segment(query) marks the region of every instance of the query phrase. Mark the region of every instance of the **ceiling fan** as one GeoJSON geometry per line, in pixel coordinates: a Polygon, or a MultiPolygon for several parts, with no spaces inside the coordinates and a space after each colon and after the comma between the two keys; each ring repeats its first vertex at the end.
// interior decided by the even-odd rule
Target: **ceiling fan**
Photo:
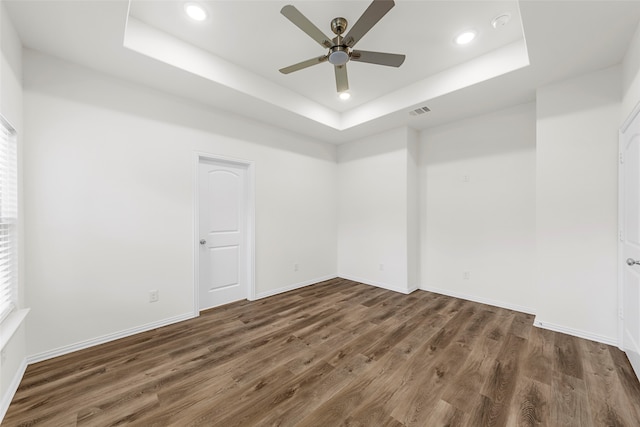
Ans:
{"type": "Polygon", "coordinates": [[[406,55],[357,50],[352,50],[355,45],[395,4],[393,0],[374,0],[369,6],[347,34],[343,36],[348,24],[346,19],[341,17],[334,18],[331,22],[331,29],[336,36],[332,39],[328,37],[310,21],[296,8],[292,5],[286,5],[281,9],[281,13],[294,24],[321,45],[329,50],[326,55],[314,58],[280,69],[280,73],[287,74],[327,61],[334,65],[337,91],[344,92],[349,89],[346,65],[350,60],[355,61],[395,67],[401,66],[405,59],[406,55]]]}

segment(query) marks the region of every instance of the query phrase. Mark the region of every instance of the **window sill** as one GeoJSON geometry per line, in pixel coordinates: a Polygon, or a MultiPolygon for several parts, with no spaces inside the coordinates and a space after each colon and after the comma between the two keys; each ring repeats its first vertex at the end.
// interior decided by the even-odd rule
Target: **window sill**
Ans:
{"type": "Polygon", "coordinates": [[[13,335],[18,329],[23,322],[30,309],[22,309],[16,310],[9,315],[6,319],[4,319],[0,325],[0,351],[4,349],[5,345],[10,341],[13,335]]]}

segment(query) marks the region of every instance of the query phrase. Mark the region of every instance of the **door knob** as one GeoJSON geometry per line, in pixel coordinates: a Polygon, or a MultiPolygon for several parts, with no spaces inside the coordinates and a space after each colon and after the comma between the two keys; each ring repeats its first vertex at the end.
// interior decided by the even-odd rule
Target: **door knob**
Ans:
{"type": "Polygon", "coordinates": [[[626,261],[626,263],[630,266],[636,265],[640,265],[640,261],[632,259],[633,258],[628,258],[626,261]]]}
{"type": "Polygon", "coordinates": [[[200,239],[199,243],[202,245],[206,244],[206,240],[204,239],[200,239]]]}

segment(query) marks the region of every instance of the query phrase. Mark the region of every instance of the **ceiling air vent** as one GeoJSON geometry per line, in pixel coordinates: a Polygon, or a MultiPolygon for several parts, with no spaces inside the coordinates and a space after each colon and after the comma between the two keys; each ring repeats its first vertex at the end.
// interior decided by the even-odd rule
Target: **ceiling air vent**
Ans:
{"type": "Polygon", "coordinates": [[[422,115],[431,111],[428,107],[425,106],[411,111],[410,110],[409,115],[413,116],[417,116],[422,115]]]}

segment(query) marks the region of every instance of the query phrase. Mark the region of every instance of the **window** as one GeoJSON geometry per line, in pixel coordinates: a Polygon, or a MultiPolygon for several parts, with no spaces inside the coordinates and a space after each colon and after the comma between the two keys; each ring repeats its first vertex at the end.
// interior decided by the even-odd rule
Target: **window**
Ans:
{"type": "Polygon", "coordinates": [[[0,115],[0,322],[5,319],[16,306],[17,294],[17,144],[15,131],[0,115]]]}

